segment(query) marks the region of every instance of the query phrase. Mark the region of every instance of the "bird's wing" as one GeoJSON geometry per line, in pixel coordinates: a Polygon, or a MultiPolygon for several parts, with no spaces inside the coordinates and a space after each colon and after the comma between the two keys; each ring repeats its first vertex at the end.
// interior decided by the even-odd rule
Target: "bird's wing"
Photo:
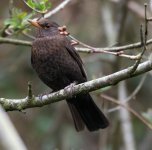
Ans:
{"type": "Polygon", "coordinates": [[[87,79],[87,76],[84,68],[83,63],[79,55],[75,49],[71,44],[69,41],[67,42],[66,43],[66,48],[69,53],[71,56],[77,63],[79,67],[84,78],[87,79]]]}

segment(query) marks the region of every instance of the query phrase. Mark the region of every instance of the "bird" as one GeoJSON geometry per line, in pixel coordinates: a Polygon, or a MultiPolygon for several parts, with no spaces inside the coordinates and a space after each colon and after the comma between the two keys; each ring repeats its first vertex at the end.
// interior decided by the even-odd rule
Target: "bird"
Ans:
{"type": "MultiPolygon", "coordinates": [[[[31,58],[31,62],[32,66],[38,75],[41,80],[50,88],[54,91],[54,92],[65,88],[73,83],[77,83],[78,84],[83,83],[87,81],[87,77],[82,60],[74,47],[71,43],[70,39],[66,35],[68,33],[63,34],[65,30],[65,28],[63,32],[60,32],[60,26],[55,22],[43,18],[38,20],[29,20],[30,24],[35,27],[36,38],[32,43],[31,58]]],[[[109,126],[109,122],[107,118],[103,113],[97,106],[93,100],[89,93],[84,93],[65,99],[68,105],[71,112],[75,127],[77,131],[81,131],[86,128],[90,131],[96,131],[100,129],[103,129],[109,126]]]]}

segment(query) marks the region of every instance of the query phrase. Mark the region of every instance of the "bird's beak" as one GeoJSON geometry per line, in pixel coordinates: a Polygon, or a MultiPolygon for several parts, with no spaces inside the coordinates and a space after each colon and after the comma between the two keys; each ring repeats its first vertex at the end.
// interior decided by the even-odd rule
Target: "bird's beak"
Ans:
{"type": "Polygon", "coordinates": [[[28,19],[28,21],[31,25],[36,27],[41,28],[41,27],[38,23],[38,21],[34,20],[32,20],[28,19]]]}

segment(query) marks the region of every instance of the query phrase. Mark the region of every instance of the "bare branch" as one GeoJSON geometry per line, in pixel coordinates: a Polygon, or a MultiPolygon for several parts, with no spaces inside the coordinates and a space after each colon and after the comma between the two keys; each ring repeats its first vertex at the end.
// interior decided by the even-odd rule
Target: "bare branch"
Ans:
{"type": "Polygon", "coordinates": [[[17,39],[6,38],[0,37],[0,44],[4,43],[17,45],[28,46],[32,46],[32,43],[30,41],[26,41],[17,39]]]}
{"type": "MultiPolygon", "coordinates": [[[[146,79],[147,75],[147,74],[143,76],[140,82],[136,88],[134,90],[124,101],[124,102],[128,102],[133,99],[135,98],[135,97],[141,89],[146,79]]],[[[109,113],[116,111],[120,109],[120,106],[116,106],[116,107],[109,109],[108,112],[109,113]]]]}
{"type": "Polygon", "coordinates": [[[3,147],[2,149],[4,148],[6,150],[27,150],[27,149],[25,145],[17,132],[10,119],[8,115],[3,109],[0,105],[0,130],[1,128],[0,135],[0,144],[4,146],[3,147]]]}
{"type": "Polygon", "coordinates": [[[56,8],[49,12],[44,15],[44,18],[48,18],[52,16],[64,8],[71,0],[66,0],[64,1],[56,7],[56,8]]]}
{"type": "Polygon", "coordinates": [[[70,88],[70,87],[48,95],[44,95],[40,100],[40,97],[34,97],[31,99],[30,100],[30,104],[28,98],[28,97],[21,99],[12,99],[0,98],[0,103],[4,108],[4,109],[8,111],[15,110],[21,110],[34,107],[41,107],[48,104],[52,103],[57,102],[75,95],[80,93],[84,93],[94,91],[100,88],[103,88],[109,86],[114,85],[123,80],[139,75],[149,71],[152,70],[152,60],[151,62],[150,60],[140,64],[134,74],[131,75],[129,74],[128,73],[131,67],[128,68],[104,77],[100,78],[90,81],[77,85],[73,86],[72,89],[72,94],[70,88]]]}
{"type": "MultiPolygon", "coordinates": [[[[117,52],[116,50],[116,52],[104,50],[100,50],[100,53],[111,54],[112,55],[128,58],[134,60],[138,59],[138,56],[124,54],[124,52],[123,51],[119,51],[117,52]]],[[[94,47],[88,45],[80,41],[73,37],[74,36],[69,35],[70,38],[74,40],[74,41],[87,48],[90,49],[90,53],[99,53],[97,52],[98,50],[98,49],[94,47]]]]}
{"type": "Polygon", "coordinates": [[[145,5],[145,27],[144,38],[143,36],[143,32],[142,27],[141,25],[140,31],[141,41],[141,45],[143,45],[143,49],[141,53],[139,54],[139,58],[138,59],[133,66],[130,72],[131,74],[134,73],[140,63],[140,62],[142,58],[142,57],[147,49],[146,45],[147,41],[148,31],[148,27],[147,12],[147,4],[145,3],[144,7],[145,5]]]}
{"type": "Polygon", "coordinates": [[[133,114],[134,115],[148,127],[151,129],[152,129],[152,124],[150,123],[146,120],[134,110],[129,106],[125,104],[118,101],[119,100],[115,100],[115,99],[110,97],[106,95],[102,95],[100,96],[107,100],[116,104],[123,107],[133,114]]]}
{"type": "Polygon", "coordinates": [[[28,98],[29,100],[33,98],[32,85],[30,81],[28,83],[28,98]]]}
{"type": "MultiPolygon", "coordinates": [[[[137,42],[137,43],[130,44],[122,46],[111,47],[99,48],[95,48],[94,54],[95,53],[99,53],[103,51],[123,51],[133,49],[140,48],[144,45],[141,45],[141,42],[137,42]]],[[[0,44],[4,43],[17,45],[30,46],[33,44],[29,41],[15,39],[7,38],[0,37],[0,44]]],[[[79,52],[87,53],[91,53],[92,51],[92,50],[88,48],[76,47],[76,50],[79,52]]],[[[147,46],[152,44],[152,39],[148,39],[150,40],[147,40],[146,44],[147,46]]]]}

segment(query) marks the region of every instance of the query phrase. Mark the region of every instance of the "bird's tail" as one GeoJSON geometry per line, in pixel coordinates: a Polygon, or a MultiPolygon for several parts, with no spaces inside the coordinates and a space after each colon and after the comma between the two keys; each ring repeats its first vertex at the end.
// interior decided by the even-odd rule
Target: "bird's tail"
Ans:
{"type": "Polygon", "coordinates": [[[93,131],[97,130],[101,128],[101,129],[105,128],[110,124],[105,116],[99,109],[94,102],[89,94],[88,93],[86,94],[82,94],[78,95],[75,97],[67,100],[69,107],[71,111],[72,115],[75,125],[77,131],[83,131],[85,124],[89,131],[93,131]]]}

